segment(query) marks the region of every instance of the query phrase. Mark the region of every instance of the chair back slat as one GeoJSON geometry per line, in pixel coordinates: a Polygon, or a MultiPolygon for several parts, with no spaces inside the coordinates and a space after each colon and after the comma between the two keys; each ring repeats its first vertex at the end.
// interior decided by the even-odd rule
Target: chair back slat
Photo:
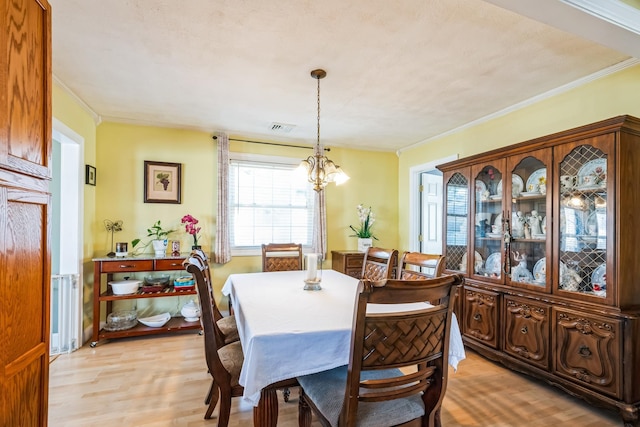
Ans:
{"type": "Polygon", "coordinates": [[[283,271],[302,270],[302,245],[294,243],[270,243],[262,245],[262,268],[264,272],[277,271],[283,271]]]}
{"type": "Polygon", "coordinates": [[[403,280],[421,280],[427,278],[433,278],[442,276],[445,265],[445,257],[438,254],[426,254],[418,252],[404,252],[400,258],[398,265],[396,278],[403,280]]]}
{"type": "Polygon", "coordinates": [[[397,265],[398,255],[398,251],[394,249],[387,249],[376,247],[369,247],[365,255],[363,262],[363,267],[361,277],[367,280],[382,280],[392,278],[397,265]]]}

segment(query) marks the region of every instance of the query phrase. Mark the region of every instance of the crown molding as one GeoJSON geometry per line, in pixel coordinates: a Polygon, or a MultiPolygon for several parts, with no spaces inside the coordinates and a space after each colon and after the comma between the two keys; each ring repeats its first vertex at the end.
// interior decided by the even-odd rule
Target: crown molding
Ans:
{"type": "Polygon", "coordinates": [[[640,64],[640,59],[635,58],[631,58],[587,76],[528,99],[488,115],[472,121],[458,127],[405,147],[396,152],[399,157],[403,152],[423,145],[442,138],[482,124],[514,112],[569,91],[623,70],[640,64]]]}
{"type": "Polygon", "coordinates": [[[65,84],[62,80],[52,73],[52,78],[55,84],[56,84],[68,95],[87,113],[91,116],[96,126],[98,126],[102,121],[102,117],[96,112],[83,100],[65,84]]]}
{"type": "Polygon", "coordinates": [[[560,0],[561,2],[569,5],[598,18],[640,35],[640,10],[622,2],[615,0],[560,0]]]}

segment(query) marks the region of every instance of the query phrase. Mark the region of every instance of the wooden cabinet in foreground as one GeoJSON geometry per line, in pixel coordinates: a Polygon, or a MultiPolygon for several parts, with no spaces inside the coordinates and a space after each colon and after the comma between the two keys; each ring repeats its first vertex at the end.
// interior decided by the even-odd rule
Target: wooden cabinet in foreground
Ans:
{"type": "Polygon", "coordinates": [[[439,166],[443,173],[444,193],[443,253],[446,258],[445,273],[463,273],[466,277],[462,300],[462,331],[465,344],[487,357],[519,371],[528,373],[594,404],[619,410],[626,426],[639,426],[640,412],[640,252],[637,248],[640,237],[640,118],[620,116],[596,123],[465,158],[439,166]]]}

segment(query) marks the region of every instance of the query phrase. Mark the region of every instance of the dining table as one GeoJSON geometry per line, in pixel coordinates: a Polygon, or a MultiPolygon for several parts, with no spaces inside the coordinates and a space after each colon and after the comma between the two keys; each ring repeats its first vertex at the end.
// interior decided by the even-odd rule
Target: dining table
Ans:
{"type": "MultiPolygon", "coordinates": [[[[322,270],[321,290],[304,290],[305,271],[285,271],[230,274],[223,286],[222,293],[231,299],[244,356],[239,382],[244,388],[243,399],[254,406],[254,426],[276,426],[278,405],[275,388],[270,386],[286,380],[331,369],[348,364],[350,355],[351,333],[359,280],[334,270],[322,270]]],[[[450,342],[448,358],[450,366],[456,369],[459,362],[465,358],[465,352],[456,317],[451,322],[450,342]]],[[[370,305],[369,311],[385,311],[385,305],[370,305]]],[[[415,304],[406,304],[406,310],[416,309],[415,304]]]]}

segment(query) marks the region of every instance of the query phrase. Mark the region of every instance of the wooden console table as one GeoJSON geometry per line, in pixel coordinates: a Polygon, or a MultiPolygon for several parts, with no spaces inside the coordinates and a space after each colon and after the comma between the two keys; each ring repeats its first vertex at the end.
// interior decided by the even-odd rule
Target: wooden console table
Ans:
{"type": "Polygon", "coordinates": [[[94,266],[93,314],[93,334],[90,346],[95,347],[100,339],[118,338],[191,330],[201,330],[200,322],[187,322],[181,317],[172,317],[168,323],[161,327],[148,327],[140,323],[131,329],[116,331],[108,331],[100,328],[102,302],[106,303],[105,315],[111,314],[113,301],[124,300],[167,297],[196,294],[196,290],[176,291],[172,285],[162,291],[156,292],[144,292],[140,290],[134,294],[126,295],[114,295],[106,283],[112,280],[115,273],[124,273],[184,270],[182,263],[186,256],[169,256],[161,258],[156,258],[151,255],[120,258],[93,258],[94,266]],[[102,276],[107,276],[103,287],[102,276]]]}

